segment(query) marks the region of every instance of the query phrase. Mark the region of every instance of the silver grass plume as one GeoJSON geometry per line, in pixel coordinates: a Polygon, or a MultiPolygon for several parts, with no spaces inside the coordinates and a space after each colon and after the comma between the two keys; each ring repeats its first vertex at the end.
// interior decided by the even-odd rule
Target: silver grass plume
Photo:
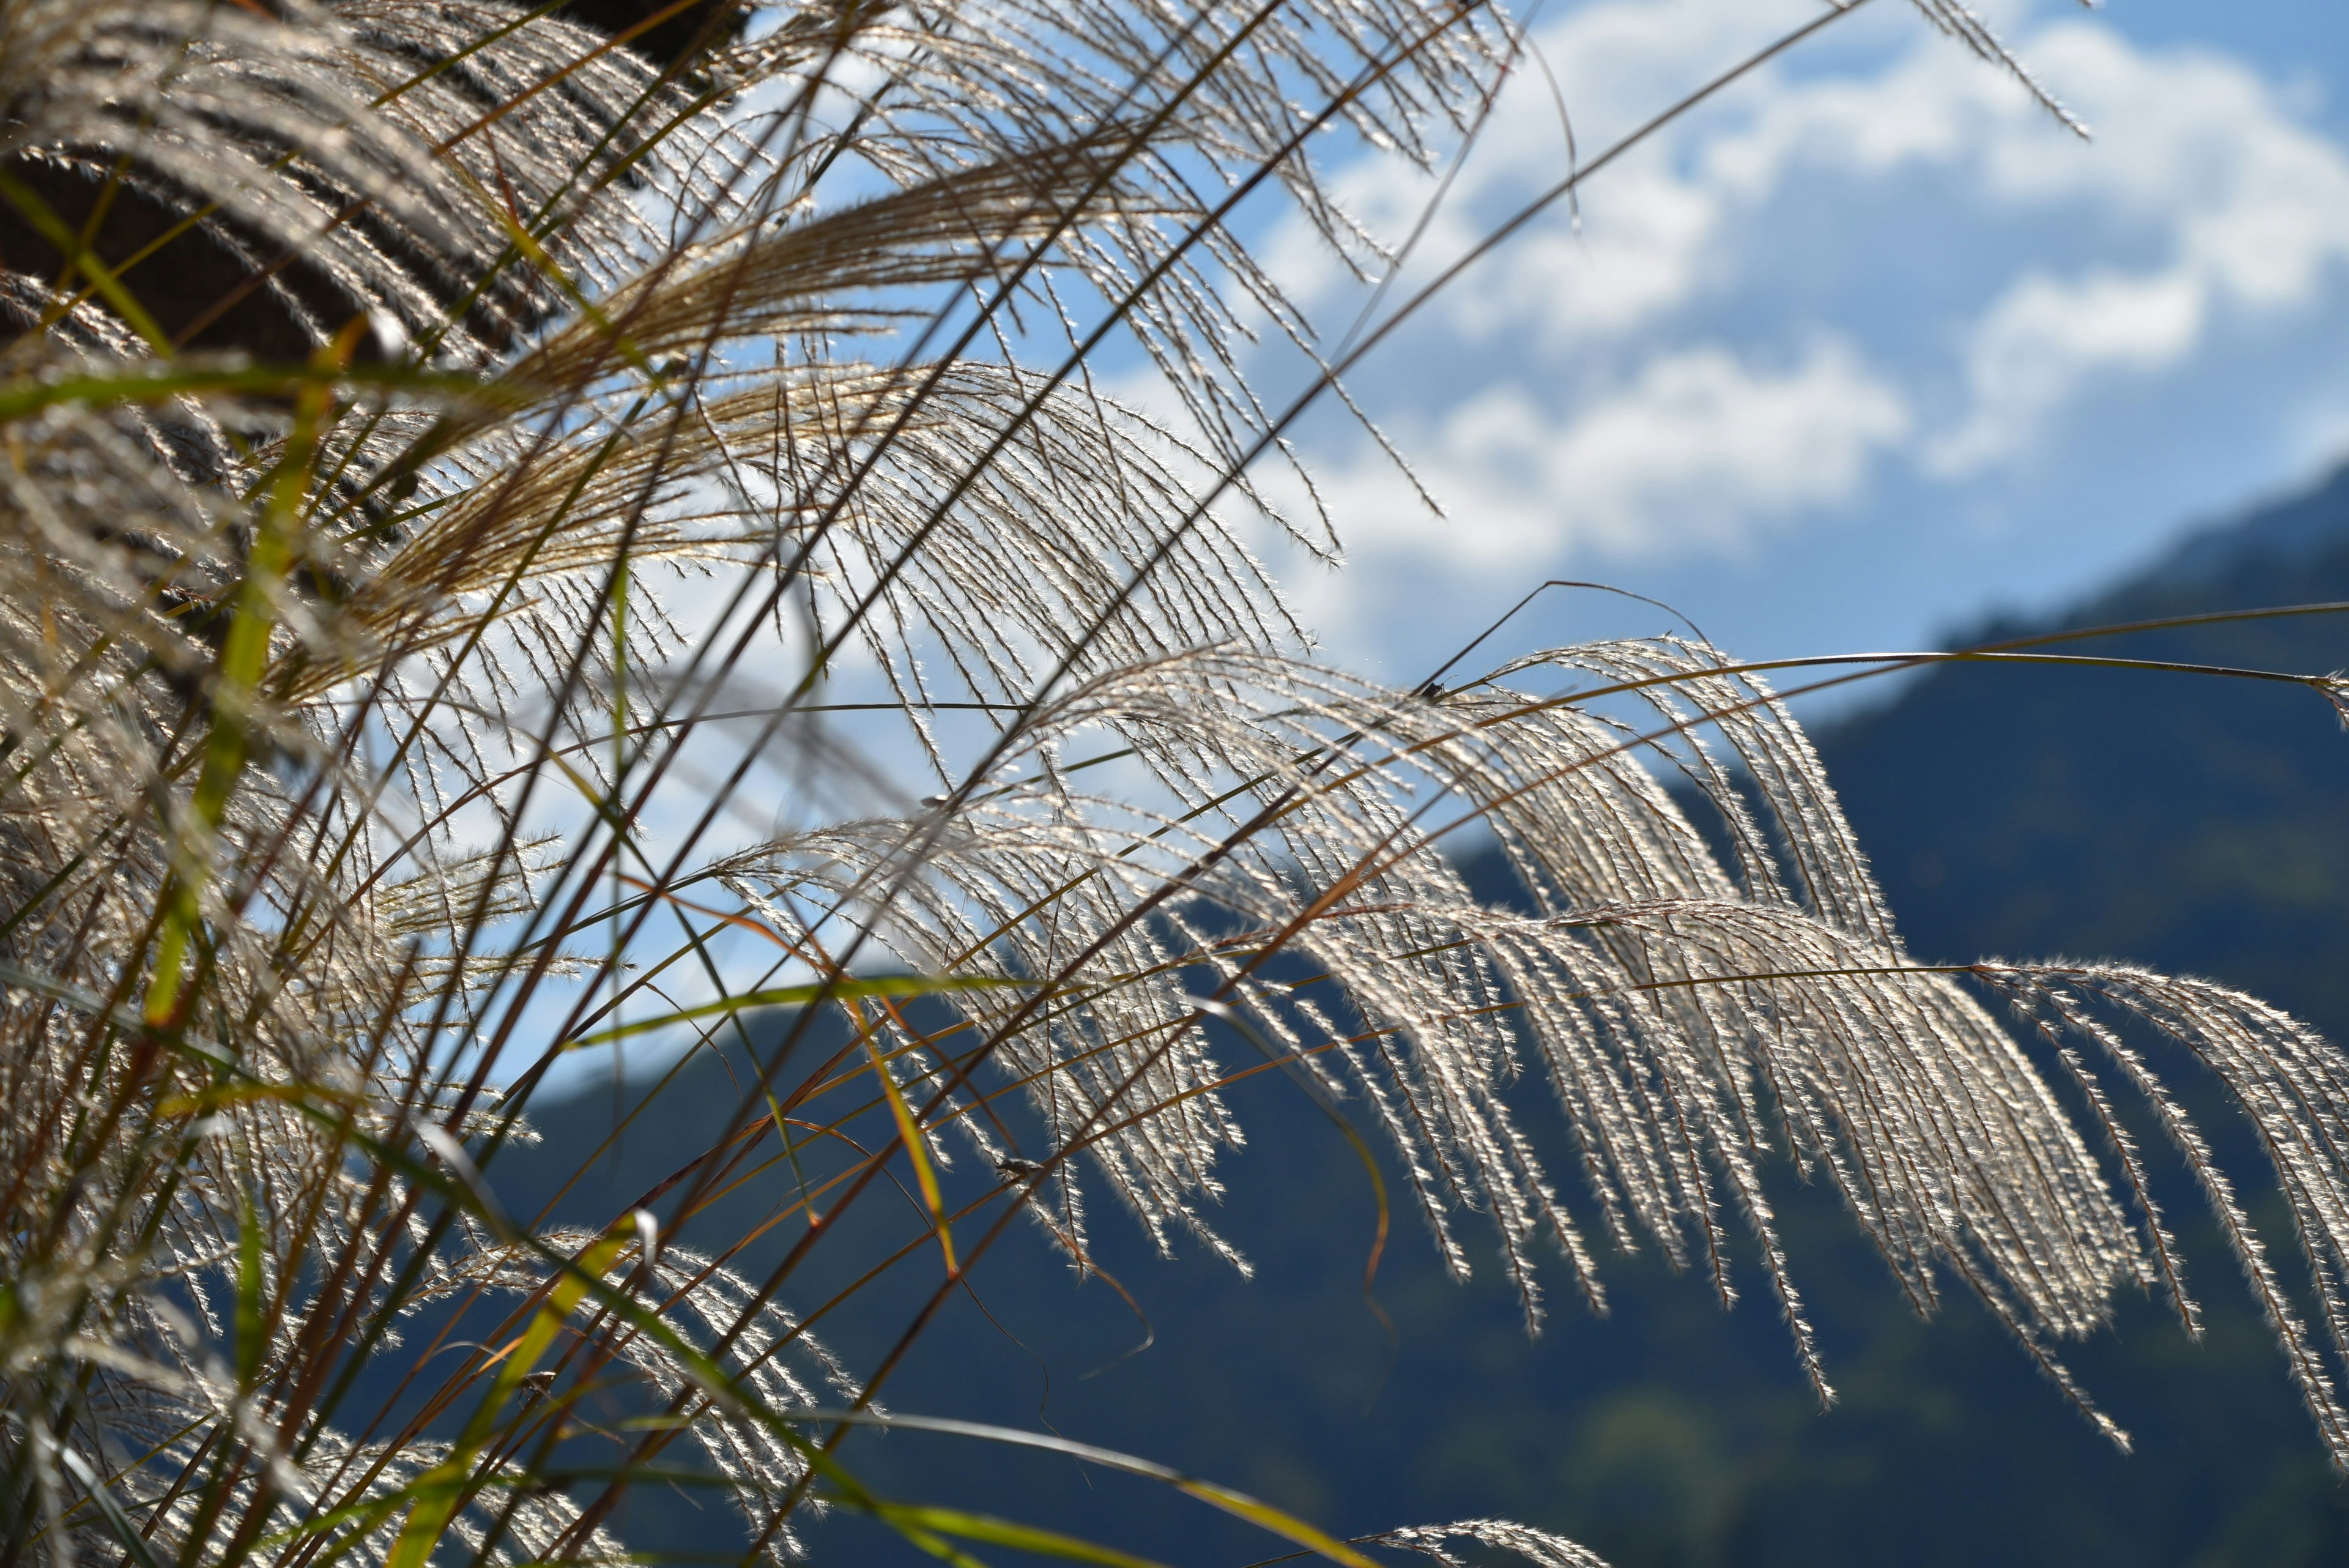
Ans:
{"type": "MultiPolygon", "coordinates": [[[[1319,184],[1308,144],[1326,126],[1421,161],[1477,118],[1519,43],[1508,17],[1455,0],[1174,5],[1153,0],[814,0],[743,26],[734,7],[386,0],[264,6],[8,0],[0,11],[0,299],[16,332],[0,368],[0,1534],[12,1559],[297,1563],[610,1559],[617,1491],[687,1440],[775,1557],[826,1503],[934,1531],[863,1490],[831,1451],[895,1367],[848,1368],[815,1338],[795,1271],[842,1210],[901,1165],[946,1292],[1019,1218],[1089,1269],[1092,1193],[1106,1193],[1165,1249],[1187,1236],[1246,1266],[1209,1223],[1219,1150],[1239,1141],[1212,1019],[1386,1137],[1447,1267],[1467,1272],[1466,1216],[1486,1217],[1533,1328],[1552,1254],[1602,1311],[1601,1249],[1652,1245],[1732,1299],[1727,1229],[1747,1227],[1807,1374],[1830,1397],[1760,1173],[1774,1147],[1835,1184],[1920,1312],[1961,1283],[2092,1416],[2055,1349],[2106,1323],[2116,1286],[2158,1288],[2199,1324],[2116,1091],[2139,1096],[2204,1186],[2336,1463],[2349,1463],[2345,1062],[2298,1022],[2230,991],[2109,964],[1921,966],[1908,954],[1807,740],[1757,673],[1676,637],[1550,649],[1454,691],[1386,691],[1315,664],[1240,524],[1215,508],[1283,429],[1239,374],[1257,324],[1318,345],[1223,216],[1270,186],[1365,272],[1387,260],[1319,184]],[[560,1056],[659,1028],[748,1075],[702,1156],[596,1230],[504,1210],[495,1162],[560,1056]],[[2201,1061],[2251,1114],[2291,1206],[2323,1325],[2315,1334],[2145,1043],[2201,1061]],[[1480,905],[1439,851],[1468,822],[1499,836],[1526,908],[1480,905]],[[1112,329],[1164,374],[1175,418],[1121,404],[1089,369],[1112,329]],[[753,1193],[790,1250],[774,1267],[693,1220],[727,1192],[753,1193]],[[1571,1129],[1571,1172],[1554,1173],[1520,1119],[1526,1074],[1546,1079],[1571,1129]],[[546,1483],[580,1443],[621,1442],[601,1488],[546,1483]],[[761,1055],[743,1014],[781,1001],[800,1009],[761,1055]],[[354,1380],[404,1366],[403,1397],[369,1405],[354,1380]]],[[[1448,1563],[1468,1543],[1578,1568],[1579,1547],[1495,1521],[1379,1537],[1448,1563]]],[[[1927,16],[2011,66],[1969,11],[1929,0],[1927,16]]]]}

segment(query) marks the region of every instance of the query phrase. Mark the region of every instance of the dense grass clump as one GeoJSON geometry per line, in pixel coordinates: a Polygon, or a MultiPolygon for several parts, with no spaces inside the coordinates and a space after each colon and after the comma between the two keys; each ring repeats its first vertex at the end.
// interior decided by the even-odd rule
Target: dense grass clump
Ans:
{"type": "MultiPolygon", "coordinates": [[[[2200,1178],[2334,1459],[2349,1460],[2335,1362],[2349,1347],[2349,1058],[2287,1015],[2228,989],[2115,964],[1920,964],[1907,951],[1808,742],[1758,669],[1680,635],[1555,649],[1392,691],[1318,664],[1247,541],[1262,508],[1247,471],[1423,294],[1401,302],[1278,412],[1242,377],[1252,332],[1319,343],[1226,220],[1258,192],[1285,198],[1366,274],[1392,262],[1325,196],[1307,149],[1333,127],[1422,162],[1476,127],[1523,41],[1511,18],[1467,0],[1158,0],[516,5],[466,0],[254,4],[0,3],[0,296],[14,328],[0,371],[0,1542],[6,1559],[285,1565],[613,1560],[623,1495],[655,1480],[739,1504],[744,1552],[792,1557],[816,1511],[852,1509],[957,1562],[967,1544],[1130,1561],[994,1513],[876,1496],[836,1449],[876,1424],[1054,1448],[1177,1488],[1299,1548],[1359,1564],[1361,1551],[1224,1488],[1056,1438],[942,1425],[878,1401],[921,1331],[1012,1226],[1033,1227],[1082,1275],[1103,1222],[1230,1255],[1209,1220],[1238,1076],[1284,1070],[1348,1129],[1387,1206],[1375,1138],[1454,1274],[1485,1226],[1533,1329],[1552,1272],[1603,1311],[1602,1251],[1652,1246],[1731,1298],[1726,1230],[1745,1226],[1817,1397],[1833,1398],[1756,1167],[1775,1146],[1833,1188],[1920,1311],[1963,1288],[2104,1428],[2055,1354],[2140,1286],[2198,1314],[2115,1097],[2141,1102],[2200,1178]],[[558,1063],[658,1035],[728,1059],[700,1153],[596,1225],[556,1225],[502,1200],[498,1165],[558,1063]],[[2324,1331],[2312,1334],[2153,1049],[2199,1059],[2254,1116],[2308,1258],[2324,1331]],[[1473,825],[1498,835],[1523,896],[1482,901],[1438,853],[1473,825]],[[1575,1134],[1575,1181],[1556,1179],[1517,1122],[1526,1078],[1544,1080],[1575,1134]],[[892,1348],[850,1366],[825,1337],[914,1279],[892,1348]],[[1106,354],[1160,373],[1150,410],[1112,399],[1094,374],[1106,354]]],[[[1477,1544],[1571,1568],[1580,1548],[1496,1521],[1376,1537],[1445,1561],[1477,1544]]],[[[1919,7],[1993,61],[1997,43],[1951,0],[1919,7]]],[[[1964,657],[2081,662],[2051,638],[1964,657]]],[[[1328,519],[1269,520],[1325,552],[1328,519]]]]}

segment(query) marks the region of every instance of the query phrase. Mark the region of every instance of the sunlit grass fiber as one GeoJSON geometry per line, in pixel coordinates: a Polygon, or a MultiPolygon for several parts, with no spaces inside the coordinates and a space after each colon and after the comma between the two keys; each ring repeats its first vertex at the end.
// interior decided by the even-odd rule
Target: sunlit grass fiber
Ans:
{"type": "MultiPolygon", "coordinates": [[[[1165,1485],[1267,1532],[1267,1553],[1508,1550],[1551,1568],[1597,1561],[1563,1540],[1477,1520],[1345,1542],[1216,1483],[1057,1438],[926,1419],[878,1402],[907,1349],[1013,1225],[1036,1227],[1081,1274],[1105,1224],[1237,1255],[1208,1223],[1237,1077],[1281,1069],[1348,1130],[1386,1212],[1414,1213],[1455,1275],[1483,1226],[1537,1330],[1551,1275],[1604,1311],[1603,1254],[1652,1246],[1731,1298],[1730,1230],[1745,1229],[1819,1399],[1833,1399],[1760,1174],[1775,1148],[1836,1189],[1920,1311],[1968,1291],[2117,1443],[2057,1356],[2139,1287],[2199,1317],[2128,1125],[2158,1125],[2203,1185],[2335,1463],[2349,1463],[2338,1379],[2349,1334],[2349,1057],[2251,997],[2116,964],[1915,961],[1773,676],[1689,634],[1554,649],[1388,691],[1318,662],[1249,542],[1267,528],[1324,556],[1345,518],[1269,517],[1248,473],[1426,291],[1335,344],[1316,335],[1243,241],[1280,202],[1370,278],[1398,263],[1331,202],[1308,154],[1327,130],[1423,165],[1475,134],[1523,45],[1516,21],[1478,0],[825,0],[746,15],[709,0],[534,10],[476,0],[248,5],[0,0],[0,1559],[291,1567],[617,1561],[616,1505],[631,1485],[692,1484],[739,1504],[744,1556],[794,1557],[823,1510],[855,1511],[951,1562],[999,1551],[1133,1563],[1035,1521],[874,1494],[843,1440],[874,1424],[1053,1449],[1165,1485]],[[599,1228],[561,1228],[501,1202],[498,1160],[564,1060],[610,1066],[649,1044],[725,1055],[740,1095],[710,1111],[706,1151],[599,1228]],[[2279,1269],[2163,1076],[2176,1062],[2207,1068],[2250,1115],[2293,1217],[2304,1270],[2279,1269]],[[824,1324],[866,1310],[862,1283],[813,1299],[822,1277],[918,1279],[927,1300],[872,1366],[827,1351],[824,1324]],[[1318,373],[1292,405],[1261,403],[1242,374],[1261,335],[1286,336],[1318,373]],[[1481,905],[1444,857],[1473,829],[1497,836],[1524,898],[1481,905]],[[1553,1174],[1520,1119],[1546,1094],[1570,1127],[1572,1170],[1553,1174]],[[767,1216],[752,1234],[709,1236],[694,1218],[750,1193],[767,1216]]],[[[2020,77],[1980,21],[1950,0],[1917,0],[1926,18],[2020,77]]],[[[1496,244],[1695,99],[1534,197],[1496,244]]],[[[2113,664],[2048,639],[1954,657],[2113,664]]],[[[2337,677],[2205,672],[2299,683],[2341,708],[2337,677]]]]}

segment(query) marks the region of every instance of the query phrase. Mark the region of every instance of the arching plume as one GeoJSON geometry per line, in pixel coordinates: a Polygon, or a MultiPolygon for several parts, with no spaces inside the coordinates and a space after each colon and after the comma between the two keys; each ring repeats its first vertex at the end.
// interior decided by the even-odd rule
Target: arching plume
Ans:
{"type": "MultiPolygon", "coordinates": [[[[682,1473],[740,1503],[748,1547],[789,1559],[820,1507],[870,1513],[923,1544],[1045,1542],[1025,1527],[876,1498],[837,1453],[897,1368],[836,1358],[808,1260],[938,1272],[909,1341],[1011,1224],[1036,1224],[1081,1272],[1104,1223],[1240,1257],[1213,1229],[1239,1041],[1374,1137],[1454,1273],[1485,1225],[1535,1328],[1555,1271],[1601,1311],[1609,1252],[1651,1245],[1733,1299],[1731,1231],[1744,1227],[1820,1398],[1832,1397],[1764,1174],[1781,1154],[1834,1187],[1920,1313],[1968,1290],[2108,1433],[2058,1354],[2137,1286],[2199,1322],[2130,1120],[2157,1125],[2204,1188],[2335,1463],[2349,1464],[2338,1378],[2349,1348],[2349,1059],[2288,1015],[2214,984],[2100,962],[1921,964],[1908,952],[1810,742],[1760,673],[1678,635],[1543,650],[1451,690],[1386,691],[1320,664],[1249,543],[1261,503],[1243,470],[1286,431],[1242,376],[1259,335],[1327,351],[1226,219],[1275,195],[1366,274],[1387,263],[1319,182],[1325,130],[1423,162],[1475,125],[1522,43],[1511,18],[1474,0],[920,0],[782,6],[0,0],[0,1556],[44,1562],[374,1563],[615,1560],[625,1487],[682,1473]],[[598,1229],[508,1210],[498,1166],[564,1059],[651,1035],[723,1056],[741,1093],[711,1114],[708,1149],[598,1229]],[[2249,1114],[2295,1221],[2307,1281],[2279,1266],[2168,1082],[2190,1060],[2249,1114]],[[1480,903],[1443,853],[1470,824],[1498,836],[1522,897],[1480,903]],[[885,1190],[914,1220],[894,1253],[838,1259],[885,1190]],[[751,1234],[712,1233],[720,1199],[763,1205],[751,1234]]],[[[1496,1521],[1375,1538],[1449,1563],[1469,1544],[1579,1568],[1581,1548],[1496,1521]]],[[[1116,1460],[1341,1563],[1356,1550],[1208,1483],[1116,1460]]],[[[1930,0],[1927,16],[2004,61],[1970,12],[1930,0]]],[[[1331,519],[1273,520],[1326,556],[1331,519]]]]}

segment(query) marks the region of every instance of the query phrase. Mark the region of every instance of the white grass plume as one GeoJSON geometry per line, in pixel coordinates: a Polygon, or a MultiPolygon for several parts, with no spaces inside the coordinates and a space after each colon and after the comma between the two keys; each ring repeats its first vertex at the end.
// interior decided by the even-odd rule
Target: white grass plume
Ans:
{"type": "MultiPolygon", "coordinates": [[[[362,0],[277,7],[0,3],[0,171],[13,258],[0,388],[0,1552],[52,1563],[607,1559],[615,1499],[685,1441],[778,1558],[821,1502],[935,1532],[860,1489],[816,1408],[871,1402],[897,1366],[843,1366],[814,1338],[800,1267],[843,1208],[899,1176],[944,1294],[1024,1215],[1084,1270],[1103,1192],[1165,1249],[1185,1235],[1246,1266],[1208,1220],[1239,1126],[1206,1022],[1224,1018],[1386,1138],[1444,1262],[1464,1275],[1484,1223],[1536,1328],[1554,1261],[1599,1311],[1606,1251],[1651,1245],[1733,1300],[1727,1229],[1745,1225],[1818,1396],[1832,1397],[1764,1185],[1775,1150],[1831,1181],[1920,1313],[1956,1281],[2116,1440],[2055,1355],[2137,1285],[2197,1311],[2116,1097],[2139,1095],[2205,1188],[2335,1462],[2349,1465],[2338,1379],[2349,1348],[2349,1061],[2292,1018],[2225,989],[2116,965],[1916,962],[1800,727],[1758,677],[1700,640],[1666,637],[1545,650],[1449,693],[1387,691],[1311,662],[1265,567],[1196,480],[1280,434],[1241,378],[1243,297],[1303,340],[1309,330],[1221,220],[1240,193],[1272,185],[1358,262],[1377,263],[1307,155],[1321,125],[1423,159],[1493,87],[1515,24],[1473,5],[809,4],[662,66],[562,21],[482,0],[362,0]],[[503,1210],[497,1161],[555,1060],[661,1025],[740,1065],[704,1153],[597,1231],[503,1210]],[[2324,1333],[2318,1335],[2143,1043],[2200,1061],[2251,1115],[2293,1212],[2324,1333]],[[1088,357],[1114,330],[1163,369],[1191,424],[1169,431],[1099,392],[1088,357]],[[1440,852],[1468,822],[1497,833],[1525,900],[1481,905],[1440,852]],[[781,1262],[691,1226],[730,1193],[760,1198],[781,1262]],[[600,1490],[540,1484],[590,1438],[622,1445],[600,1490]],[[1546,1092],[1571,1131],[1568,1168],[1551,1168],[1523,1102],[1546,1092]],[[740,1014],[778,999],[805,1005],[762,1056],[740,1014]],[[353,1394],[367,1366],[405,1369],[399,1397],[353,1394]]],[[[1481,1520],[1383,1538],[1448,1563],[1468,1542],[1577,1568],[1588,1553],[1519,1526],[1481,1520]]],[[[1995,43],[1939,0],[1927,12],[1995,57],[1995,43]]]]}

